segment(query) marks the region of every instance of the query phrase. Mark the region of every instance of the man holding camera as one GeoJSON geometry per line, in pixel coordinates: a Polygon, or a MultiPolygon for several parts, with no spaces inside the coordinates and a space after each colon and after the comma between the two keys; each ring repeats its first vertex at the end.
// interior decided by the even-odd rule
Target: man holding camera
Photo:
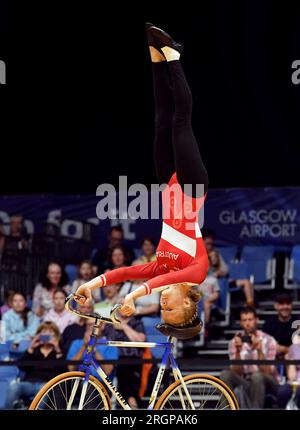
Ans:
{"type": "MultiPolygon", "coordinates": [[[[258,319],[255,309],[251,307],[245,307],[240,313],[240,323],[242,330],[236,334],[229,344],[229,356],[231,360],[274,360],[276,355],[276,341],[273,337],[262,331],[257,329],[258,319]]],[[[265,396],[267,392],[276,394],[278,385],[276,367],[272,365],[255,365],[249,364],[243,365],[237,364],[232,365],[230,369],[223,372],[220,377],[230,388],[234,390],[238,387],[243,387],[243,391],[249,399],[250,408],[257,409],[264,408],[265,396]]]]}

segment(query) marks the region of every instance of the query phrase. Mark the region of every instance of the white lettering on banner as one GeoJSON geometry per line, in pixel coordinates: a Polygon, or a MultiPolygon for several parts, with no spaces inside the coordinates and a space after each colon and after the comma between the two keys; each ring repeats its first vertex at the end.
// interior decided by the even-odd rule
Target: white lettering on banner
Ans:
{"type": "Polygon", "coordinates": [[[241,211],[240,212],[225,210],[220,212],[219,217],[219,221],[223,224],[236,224],[247,223],[251,224],[271,222],[271,223],[286,222],[294,222],[297,217],[298,213],[296,209],[292,210],[276,209],[269,210],[264,209],[256,211],[257,210],[241,211]]]}
{"type": "Polygon", "coordinates": [[[242,238],[263,238],[267,237],[276,238],[291,238],[295,237],[298,227],[297,221],[298,211],[295,209],[274,209],[269,209],[271,210],[264,209],[258,210],[238,211],[234,211],[225,210],[220,212],[219,217],[220,223],[224,225],[242,225],[239,237],[242,238]]]}
{"type": "Polygon", "coordinates": [[[265,225],[256,224],[254,225],[244,225],[240,233],[240,238],[247,237],[251,238],[252,237],[263,237],[270,236],[274,238],[293,237],[295,236],[298,225],[296,224],[285,224],[281,225],[277,224],[269,225],[265,224],[265,225]]]}

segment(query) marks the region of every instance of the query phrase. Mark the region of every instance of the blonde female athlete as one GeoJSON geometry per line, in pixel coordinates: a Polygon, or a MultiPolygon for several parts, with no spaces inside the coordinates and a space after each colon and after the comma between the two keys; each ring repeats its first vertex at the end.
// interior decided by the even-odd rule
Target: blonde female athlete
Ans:
{"type": "Polygon", "coordinates": [[[127,295],[120,311],[125,317],[135,313],[135,300],[139,297],[161,291],[161,313],[164,323],[157,327],[162,333],[183,339],[195,336],[201,329],[202,325],[197,313],[197,303],[200,297],[199,292],[193,287],[200,284],[205,279],[208,269],[208,258],[203,242],[198,222],[198,214],[206,196],[208,185],[208,178],[191,125],[192,96],[180,62],[182,46],[174,41],[167,33],[147,22],[146,28],[152,64],[155,106],[155,135],[154,150],[155,162],[158,179],[161,184],[167,184],[162,192],[163,220],[161,237],[156,254],[156,261],[141,265],[119,268],[101,275],[79,287],[76,293],[86,297],[77,299],[78,303],[84,303],[86,299],[91,299],[91,290],[127,280],[140,279],[149,279],[136,290],[127,295]]]}

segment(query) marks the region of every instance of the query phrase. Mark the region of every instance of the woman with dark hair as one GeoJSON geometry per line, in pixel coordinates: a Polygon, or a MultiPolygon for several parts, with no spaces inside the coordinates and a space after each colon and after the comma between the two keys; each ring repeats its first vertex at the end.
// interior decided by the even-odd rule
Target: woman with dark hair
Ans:
{"type": "Polygon", "coordinates": [[[39,324],[39,320],[36,316],[27,306],[26,299],[23,294],[16,292],[12,298],[12,308],[4,314],[2,320],[4,324],[6,336],[6,341],[11,341],[15,344],[19,344],[21,340],[28,339],[32,338],[35,334],[37,328],[39,324]]]}
{"type": "Polygon", "coordinates": [[[46,312],[54,307],[53,302],[53,297],[54,291],[58,288],[62,288],[68,295],[71,291],[71,287],[68,283],[68,277],[60,264],[52,260],[47,266],[47,268],[41,273],[40,282],[36,286],[34,290],[33,297],[33,301],[32,308],[38,317],[42,317],[46,312]]]}
{"type": "MultiPolygon", "coordinates": [[[[154,152],[156,169],[159,182],[166,185],[162,190],[163,222],[161,237],[156,253],[157,260],[146,264],[120,268],[101,275],[78,289],[77,293],[90,299],[92,289],[129,279],[148,279],[139,288],[127,295],[120,311],[124,316],[131,316],[135,311],[135,300],[141,297],[162,290],[160,302],[164,324],[159,327],[161,332],[182,338],[193,337],[201,330],[201,324],[197,312],[197,303],[200,298],[200,294],[195,287],[204,281],[208,270],[208,259],[198,221],[199,210],[203,206],[208,187],[208,176],[191,126],[192,106],[192,96],[180,62],[182,46],[174,41],[167,33],[147,22],[146,26],[153,73],[155,107],[156,111],[154,152]]],[[[86,298],[76,298],[81,304],[86,298]]]]}
{"type": "Polygon", "coordinates": [[[151,262],[156,260],[155,249],[156,251],[156,245],[152,237],[147,236],[145,237],[144,237],[141,243],[141,249],[142,253],[132,264],[134,265],[139,264],[143,264],[151,262]]]}
{"type": "Polygon", "coordinates": [[[56,324],[59,329],[61,335],[63,333],[66,327],[74,323],[79,318],[72,314],[65,309],[65,302],[67,294],[63,289],[57,288],[53,294],[53,303],[54,307],[47,312],[43,318],[43,321],[50,321],[56,324]]]}
{"type": "Polygon", "coordinates": [[[108,269],[111,270],[117,269],[123,267],[128,266],[128,261],[125,248],[121,245],[116,245],[110,250],[108,260],[108,269]]]}

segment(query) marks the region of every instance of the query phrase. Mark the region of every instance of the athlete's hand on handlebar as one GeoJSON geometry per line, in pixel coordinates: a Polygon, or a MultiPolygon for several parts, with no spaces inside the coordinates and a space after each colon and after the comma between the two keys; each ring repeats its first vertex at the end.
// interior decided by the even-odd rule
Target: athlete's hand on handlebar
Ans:
{"type": "Polygon", "coordinates": [[[76,290],[75,294],[74,299],[78,304],[82,305],[88,302],[92,301],[92,296],[91,289],[87,286],[84,284],[83,284],[76,290]],[[85,297],[78,297],[75,295],[80,295],[85,297]]]}
{"type": "Polygon", "coordinates": [[[132,316],[135,312],[135,306],[133,296],[132,298],[131,294],[127,294],[125,298],[122,306],[119,311],[121,315],[128,317],[132,316]]]}

